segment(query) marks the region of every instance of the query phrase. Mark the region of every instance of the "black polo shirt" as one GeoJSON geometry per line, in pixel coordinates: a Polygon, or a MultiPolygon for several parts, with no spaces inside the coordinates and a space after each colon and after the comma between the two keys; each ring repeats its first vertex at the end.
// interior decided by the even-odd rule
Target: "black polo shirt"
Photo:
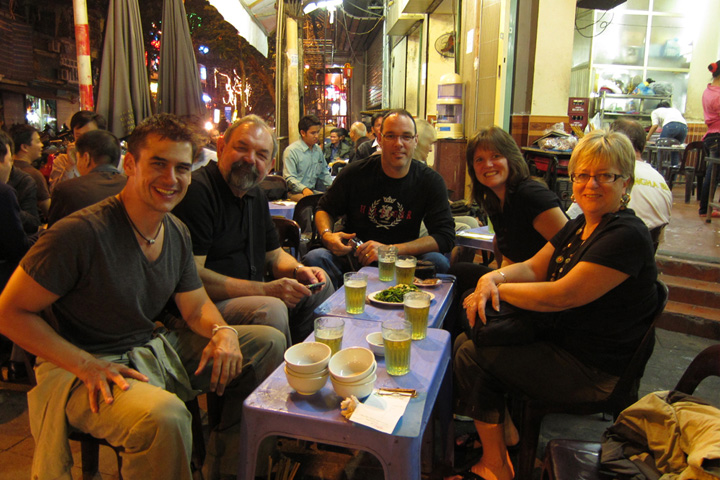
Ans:
{"type": "Polygon", "coordinates": [[[241,199],[235,196],[222,176],[217,163],[211,162],[206,166],[192,173],[192,181],[185,197],[173,212],[177,216],[188,226],[192,239],[194,256],[206,256],[206,268],[226,276],[249,280],[262,281],[264,276],[266,253],[280,247],[278,236],[270,215],[267,198],[259,187],[252,188],[241,199]]]}

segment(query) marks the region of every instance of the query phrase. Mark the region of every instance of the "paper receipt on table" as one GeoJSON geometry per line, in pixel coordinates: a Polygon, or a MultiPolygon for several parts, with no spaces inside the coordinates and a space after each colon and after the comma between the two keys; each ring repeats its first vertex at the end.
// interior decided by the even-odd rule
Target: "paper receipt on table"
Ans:
{"type": "Polygon", "coordinates": [[[392,433],[397,423],[404,413],[411,397],[390,395],[378,396],[376,390],[364,402],[358,405],[350,418],[351,421],[361,424],[382,432],[390,434],[392,433]]]}

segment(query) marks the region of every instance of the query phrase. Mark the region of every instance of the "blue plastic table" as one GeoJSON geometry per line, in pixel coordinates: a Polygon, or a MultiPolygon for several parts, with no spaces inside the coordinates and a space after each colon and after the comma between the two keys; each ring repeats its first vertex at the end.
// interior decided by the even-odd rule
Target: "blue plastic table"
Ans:
{"type": "MultiPolygon", "coordinates": [[[[348,448],[364,450],[375,455],[383,466],[386,479],[402,479],[419,480],[421,476],[421,449],[422,437],[437,401],[436,414],[440,421],[440,438],[447,439],[451,420],[451,403],[452,399],[450,365],[451,349],[449,332],[437,329],[428,329],[427,339],[411,342],[411,373],[396,378],[386,374],[384,358],[377,356],[378,366],[375,387],[415,388],[419,395],[410,401],[404,414],[391,435],[352,423],[340,415],[341,398],[334,392],[330,379],[322,390],[308,397],[297,393],[287,384],[282,364],[244,401],[238,479],[254,479],[259,444],[266,437],[272,435],[283,436],[336,445],[348,448]]],[[[367,346],[365,335],[381,329],[377,322],[346,318],[343,346],[367,346]]],[[[445,444],[446,460],[453,450],[445,444]]]]}
{"type": "MultiPolygon", "coordinates": [[[[346,312],[344,287],[340,287],[323,304],[316,308],[314,312],[315,316],[333,316],[348,317],[379,322],[391,319],[404,319],[404,313],[402,305],[388,306],[373,303],[366,299],[365,311],[360,314],[351,315],[346,312]]],[[[422,287],[421,290],[431,293],[435,296],[431,303],[427,326],[434,328],[441,327],[452,302],[452,298],[455,282],[455,276],[439,274],[436,276],[442,279],[442,283],[435,287],[422,287]]],[[[396,284],[393,282],[379,282],[377,267],[362,267],[359,272],[368,274],[367,294],[386,289],[396,284]]]]}
{"type": "Polygon", "coordinates": [[[460,231],[456,233],[456,245],[468,247],[493,252],[493,242],[494,234],[490,233],[488,225],[460,231]]]}
{"type": "Polygon", "coordinates": [[[296,204],[297,203],[285,200],[286,201],[272,201],[268,202],[269,206],[270,214],[273,216],[281,216],[291,220],[293,219],[294,212],[296,204]]]}

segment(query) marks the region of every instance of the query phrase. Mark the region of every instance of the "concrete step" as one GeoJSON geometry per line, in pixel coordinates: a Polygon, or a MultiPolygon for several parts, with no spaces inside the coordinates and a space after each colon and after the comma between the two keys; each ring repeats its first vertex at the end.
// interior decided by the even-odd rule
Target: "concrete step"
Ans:
{"type": "Polygon", "coordinates": [[[720,283],[698,280],[691,278],[674,276],[661,273],[658,278],[666,283],[669,289],[669,300],[688,304],[696,306],[709,307],[715,309],[720,309],[720,283]]]}
{"type": "Polygon", "coordinates": [[[720,264],[684,259],[663,255],[656,255],[656,262],[661,273],[677,277],[684,277],[709,282],[720,282],[720,264]]]}
{"type": "Polygon", "coordinates": [[[669,289],[669,301],[658,324],[659,327],[667,330],[714,339],[720,339],[720,264],[657,254],[656,259],[659,271],[659,278],[667,284],[669,289]]]}
{"type": "Polygon", "coordinates": [[[720,339],[720,309],[693,305],[675,301],[669,301],[658,323],[658,327],[663,329],[711,339],[720,339]]]}

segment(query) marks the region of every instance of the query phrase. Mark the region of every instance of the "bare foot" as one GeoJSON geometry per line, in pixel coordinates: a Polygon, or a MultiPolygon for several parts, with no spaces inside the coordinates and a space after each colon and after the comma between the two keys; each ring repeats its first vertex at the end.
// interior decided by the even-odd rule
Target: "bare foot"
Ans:
{"type": "Polygon", "coordinates": [[[514,480],[514,469],[509,457],[509,453],[506,456],[505,462],[499,465],[491,465],[484,462],[485,457],[481,458],[481,460],[471,468],[472,472],[486,480],[514,480]]]}
{"type": "Polygon", "coordinates": [[[520,440],[519,433],[517,429],[509,415],[506,415],[503,427],[504,431],[504,437],[506,446],[514,446],[518,444],[520,440]]]}

